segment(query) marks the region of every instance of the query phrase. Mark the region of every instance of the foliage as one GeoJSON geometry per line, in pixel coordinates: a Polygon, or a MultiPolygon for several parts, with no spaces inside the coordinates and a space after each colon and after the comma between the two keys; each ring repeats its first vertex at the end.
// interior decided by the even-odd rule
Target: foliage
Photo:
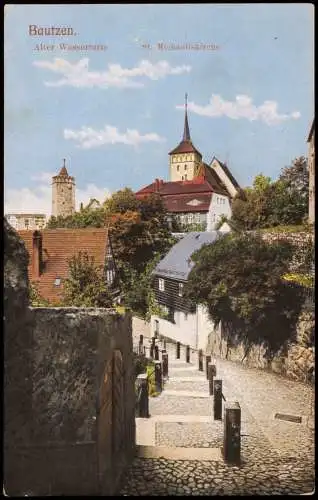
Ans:
{"type": "Polygon", "coordinates": [[[276,181],[272,181],[271,178],[260,174],[255,177],[252,187],[247,188],[239,193],[233,201],[232,210],[232,217],[234,222],[242,229],[249,230],[259,228],[271,227],[284,224],[301,224],[307,219],[308,205],[308,172],[307,161],[303,156],[295,159],[291,166],[283,168],[279,177],[276,181]]]}
{"type": "Polygon", "coordinates": [[[99,228],[105,226],[105,211],[104,207],[93,209],[86,207],[72,215],[65,217],[60,216],[56,217],[52,216],[49,220],[47,224],[47,229],[66,228],[76,228],[95,227],[99,228]]]}
{"type": "Polygon", "coordinates": [[[30,305],[33,307],[50,307],[50,302],[46,299],[42,297],[35,282],[30,282],[29,287],[29,295],[30,305]]]}
{"type": "Polygon", "coordinates": [[[313,276],[308,274],[294,273],[287,273],[282,276],[283,280],[290,282],[295,283],[304,287],[312,288],[314,285],[314,278],[313,276]]]}
{"type": "Polygon", "coordinates": [[[281,277],[287,273],[292,255],[292,245],[285,241],[269,244],[257,236],[249,234],[238,234],[230,233],[219,238],[214,244],[206,245],[192,255],[195,266],[191,271],[186,289],[186,294],[189,298],[207,306],[211,319],[217,324],[221,322],[230,340],[238,339],[243,342],[248,350],[252,344],[264,343],[268,350],[268,354],[272,354],[295,334],[295,327],[303,299],[300,287],[289,287],[281,277]]]}
{"type": "Polygon", "coordinates": [[[69,278],[65,280],[63,291],[63,305],[81,307],[112,307],[112,299],[111,294],[106,284],[104,273],[102,267],[95,265],[94,258],[89,256],[86,252],[80,252],[68,260],[69,270],[69,278]]]}
{"type": "Polygon", "coordinates": [[[139,355],[135,354],[134,359],[135,378],[142,373],[147,373],[148,377],[148,393],[150,397],[154,397],[158,395],[158,392],[156,391],[155,376],[155,365],[151,359],[147,358],[143,355],[139,355]]]}
{"type": "Polygon", "coordinates": [[[308,224],[303,224],[301,225],[279,225],[274,227],[266,228],[262,228],[260,231],[263,233],[269,232],[272,233],[297,233],[304,232],[308,233],[313,231],[313,226],[308,224]]]}
{"type": "Polygon", "coordinates": [[[156,302],[152,285],[152,273],[155,267],[161,258],[161,254],[155,253],[154,258],[147,263],[143,272],[138,272],[130,266],[122,263],[121,270],[123,291],[125,306],[129,308],[140,317],[149,320],[151,315],[157,315],[161,317],[166,317],[166,315],[161,308],[156,302]]]}

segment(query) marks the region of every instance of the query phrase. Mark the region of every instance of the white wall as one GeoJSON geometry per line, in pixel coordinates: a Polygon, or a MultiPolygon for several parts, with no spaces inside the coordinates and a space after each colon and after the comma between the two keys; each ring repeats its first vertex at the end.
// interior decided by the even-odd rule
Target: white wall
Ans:
{"type": "Polygon", "coordinates": [[[163,335],[180,342],[193,348],[207,349],[206,348],[208,340],[208,335],[213,331],[213,324],[209,319],[206,311],[203,306],[198,306],[196,314],[188,314],[187,316],[182,312],[179,311],[175,312],[175,324],[168,321],[157,316],[151,316],[151,336],[155,335],[156,325],[156,319],[159,323],[159,334],[163,335]]]}
{"type": "Polygon", "coordinates": [[[229,199],[228,197],[214,193],[213,192],[207,216],[207,231],[213,231],[219,220],[222,215],[224,215],[231,219],[232,211],[229,199]]]}
{"type": "Polygon", "coordinates": [[[232,184],[232,182],[224,171],[223,169],[217,160],[218,159],[214,159],[210,166],[214,169],[219,177],[226,187],[232,197],[234,198],[238,191],[236,187],[232,184]]]}

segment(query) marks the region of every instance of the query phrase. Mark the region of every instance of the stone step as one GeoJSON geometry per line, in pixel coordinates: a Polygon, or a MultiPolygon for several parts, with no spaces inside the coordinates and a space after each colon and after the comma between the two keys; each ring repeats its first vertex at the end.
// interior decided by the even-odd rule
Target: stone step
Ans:
{"type": "Polygon", "coordinates": [[[221,448],[201,448],[179,447],[150,446],[144,446],[140,445],[136,447],[136,456],[140,458],[160,458],[172,460],[198,461],[196,460],[205,461],[223,461],[223,457],[222,455],[221,448]]]}

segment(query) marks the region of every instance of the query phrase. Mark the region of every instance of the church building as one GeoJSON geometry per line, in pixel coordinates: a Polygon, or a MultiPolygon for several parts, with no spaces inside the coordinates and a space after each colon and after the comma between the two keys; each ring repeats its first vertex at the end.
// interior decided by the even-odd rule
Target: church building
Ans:
{"type": "Polygon", "coordinates": [[[213,230],[223,214],[231,218],[231,201],[238,192],[240,186],[225,164],[213,157],[209,165],[203,161],[202,155],[193,144],[190,133],[187,108],[187,95],[186,93],[185,108],[184,129],[182,139],[178,146],[169,152],[169,181],[158,179],[136,192],[136,196],[141,199],[155,193],[160,195],[171,218],[175,219],[183,229],[190,228],[200,230],[213,230]]]}

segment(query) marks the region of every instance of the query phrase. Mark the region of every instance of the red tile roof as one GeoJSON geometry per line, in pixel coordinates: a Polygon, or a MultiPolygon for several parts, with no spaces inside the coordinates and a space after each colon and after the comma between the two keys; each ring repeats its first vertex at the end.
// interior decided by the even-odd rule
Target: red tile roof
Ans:
{"type": "Polygon", "coordinates": [[[169,155],[173,154],[182,153],[190,153],[194,152],[198,154],[201,158],[202,156],[202,155],[193,145],[191,140],[182,140],[176,148],[169,152],[169,155]]]}
{"type": "Polygon", "coordinates": [[[87,252],[90,256],[94,257],[95,264],[99,266],[105,264],[108,244],[108,232],[106,228],[67,229],[62,228],[58,229],[45,229],[41,231],[42,239],[42,247],[43,259],[45,263],[43,271],[39,278],[32,275],[33,241],[33,231],[21,230],[17,232],[23,239],[30,257],[28,269],[29,280],[36,283],[39,291],[43,298],[49,300],[52,304],[59,301],[63,287],[63,279],[67,278],[68,274],[68,260],[79,252],[87,252]],[[61,278],[61,286],[53,285],[56,277],[61,278]]]}
{"type": "Polygon", "coordinates": [[[142,197],[139,195],[145,195],[153,193],[157,193],[161,196],[176,194],[196,193],[201,192],[211,192],[212,188],[210,184],[202,177],[198,177],[194,179],[187,181],[183,181],[165,182],[161,180],[156,181],[149,185],[143,188],[136,193],[136,197],[142,197]]]}
{"type": "Polygon", "coordinates": [[[189,212],[193,213],[200,212],[208,212],[212,196],[212,192],[208,193],[198,194],[182,194],[170,196],[166,196],[163,198],[164,204],[168,212],[173,213],[178,213],[189,212]]]}

